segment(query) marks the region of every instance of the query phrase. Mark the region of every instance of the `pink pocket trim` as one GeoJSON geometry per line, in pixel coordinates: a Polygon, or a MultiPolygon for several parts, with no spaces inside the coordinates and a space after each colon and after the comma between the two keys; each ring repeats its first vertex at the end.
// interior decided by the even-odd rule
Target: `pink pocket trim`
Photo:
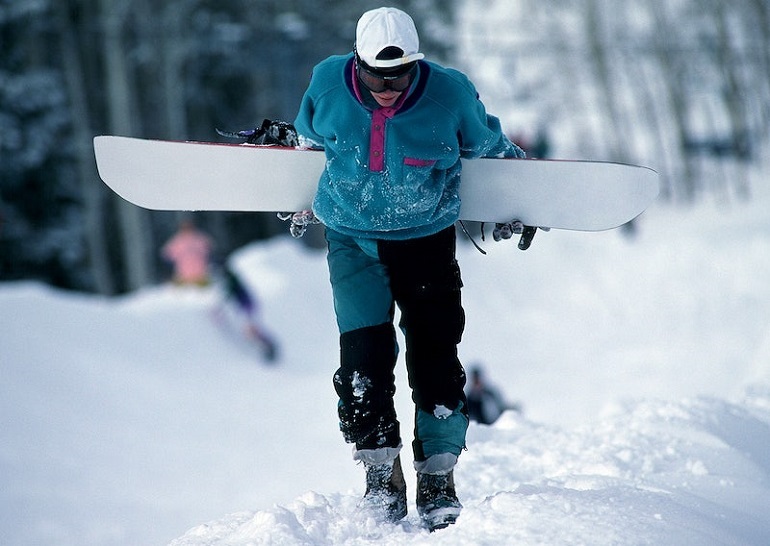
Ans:
{"type": "Polygon", "coordinates": [[[410,166],[421,167],[425,167],[432,166],[438,161],[434,160],[426,160],[414,158],[406,157],[404,159],[404,164],[410,166]]]}

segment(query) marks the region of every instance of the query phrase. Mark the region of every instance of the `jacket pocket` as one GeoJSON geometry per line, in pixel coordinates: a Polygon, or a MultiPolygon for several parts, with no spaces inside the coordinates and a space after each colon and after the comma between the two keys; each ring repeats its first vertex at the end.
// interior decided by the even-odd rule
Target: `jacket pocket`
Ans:
{"type": "Polygon", "coordinates": [[[437,160],[428,160],[408,157],[404,157],[404,165],[416,167],[430,167],[436,164],[437,160]]]}

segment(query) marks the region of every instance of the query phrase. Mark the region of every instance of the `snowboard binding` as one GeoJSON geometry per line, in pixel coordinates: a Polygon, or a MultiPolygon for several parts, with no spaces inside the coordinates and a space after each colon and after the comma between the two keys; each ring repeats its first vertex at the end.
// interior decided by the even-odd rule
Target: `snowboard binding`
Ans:
{"type": "Polygon", "coordinates": [[[264,119],[260,127],[252,129],[232,132],[232,131],[215,130],[221,137],[243,139],[247,144],[262,145],[274,145],[290,147],[295,147],[299,146],[299,141],[297,131],[291,123],[283,121],[277,120],[264,119]]]}

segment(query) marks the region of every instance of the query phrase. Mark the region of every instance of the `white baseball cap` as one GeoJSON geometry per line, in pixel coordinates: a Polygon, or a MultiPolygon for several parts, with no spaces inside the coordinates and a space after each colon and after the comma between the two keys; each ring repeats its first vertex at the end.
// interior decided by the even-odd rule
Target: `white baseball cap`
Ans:
{"type": "Polygon", "coordinates": [[[360,59],[369,66],[373,68],[392,68],[411,63],[424,58],[423,54],[419,52],[419,40],[416,28],[412,19],[408,14],[398,9],[390,7],[382,7],[364,13],[360,18],[357,24],[356,35],[356,51],[360,59]],[[402,57],[387,59],[380,59],[376,58],[383,50],[390,47],[400,49],[403,53],[402,57]]]}

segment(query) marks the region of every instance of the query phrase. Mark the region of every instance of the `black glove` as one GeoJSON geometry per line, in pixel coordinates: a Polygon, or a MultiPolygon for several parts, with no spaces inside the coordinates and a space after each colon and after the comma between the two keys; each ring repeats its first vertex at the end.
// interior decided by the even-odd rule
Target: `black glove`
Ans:
{"type": "Polygon", "coordinates": [[[518,244],[518,248],[523,251],[528,249],[536,232],[537,227],[525,226],[521,234],[521,237],[518,244]]]}
{"type": "Polygon", "coordinates": [[[275,145],[291,147],[295,147],[299,146],[298,134],[292,124],[285,121],[264,119],[260,127],[253,129],[234,132],[224,131],[216,129],[217,133],[224,137],[244,139],[248,144],[263,145],[275,145]]]}
{"type": "Polygon", "coordinates": [[[290,220],[291,224],[289,228],[290,234],[295,238],[300,238],[305,234],[308,225],[319,224],[320,222],[315,216],[311,210],[304,210],[295,213],[287,212],[277,214],[278,218],[284,221],[290,220]]]}

